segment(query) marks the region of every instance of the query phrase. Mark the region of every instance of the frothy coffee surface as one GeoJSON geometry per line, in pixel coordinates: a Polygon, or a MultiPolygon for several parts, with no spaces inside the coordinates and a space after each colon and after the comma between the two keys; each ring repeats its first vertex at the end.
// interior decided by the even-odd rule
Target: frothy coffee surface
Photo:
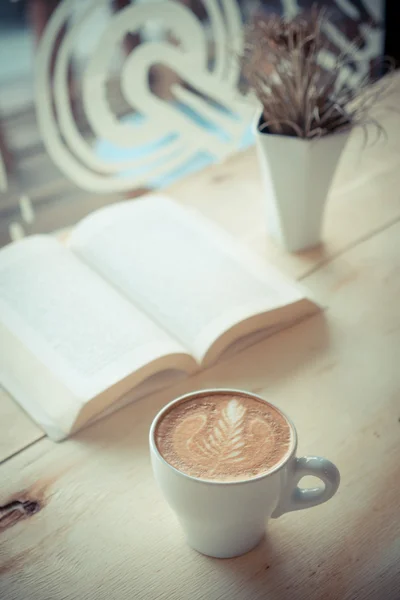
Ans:
{"type": "Polygon", "coordinates": [[[240,395],[235,396],[222,393],[192,398],[178,404],[165,414],[156,427],[155,438],[159,452],[167,462],[182,472],[201,479],[225,481],[246,480],[266,473],[279,463],[290,452],[292,437],[290,425],[284,417],[270,405],[254,398],[240,395]]]}

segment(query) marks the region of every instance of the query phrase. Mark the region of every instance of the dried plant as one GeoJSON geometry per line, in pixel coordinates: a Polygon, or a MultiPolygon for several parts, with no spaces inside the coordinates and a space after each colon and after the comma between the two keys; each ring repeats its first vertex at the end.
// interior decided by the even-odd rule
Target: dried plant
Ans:
{"type": "Polygon", "coordinates": [[[350,83],[345,68],[356,60],[357,42],[347,51],[336,56],[333,68],[328,69],[321,64],[321,52],[329,47],[329,42],[324,32],[324,25],[328,19],[325,11],[313,9],[310,13],[289,21],[277,16],[258,18],[246,28],[244,51],[241,57],[242,71],[248,84],[262,104],[262,118],[259,130],[266,129],[270,133],[309,139],[343,131],[357,124],[365,125],[372,121],[381,133],[382,128],[378,122],[372,118],[370,110],[385,91],[384,85],[374,86],[368,76],[354,88],[350,83]]]}

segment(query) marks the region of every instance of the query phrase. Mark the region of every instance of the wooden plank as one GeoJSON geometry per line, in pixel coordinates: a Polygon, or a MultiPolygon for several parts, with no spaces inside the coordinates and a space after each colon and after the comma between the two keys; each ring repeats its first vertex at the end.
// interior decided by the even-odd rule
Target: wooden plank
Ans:
{"type": "Polygon", "coordinates": [[[0,387],[0,463],[29,445],[44,437],[43,432],[15,402],[9,394],[4,389],[0,387]]]}
{"type": "Polygon", "coordinates": [[[397,304],[400,292],[400,222],[355,247],[305,279],[315,293],[329,301],[330,310],[253,347],[235,357],[170,389],[127,407],[58,446],[45,439],[3,464],[1,503],[28,499],[40,503],[40,512],[28,518],[15,511],[2,522],[0,595],[10,600],[28,597],[32,600],[108,599],[215,598],[234,600],[264,600],[266,596],[277,599],[316,600],[399,598],[400,590],[399,454],[400,446],[400,373],[398,367],[398,350],[400,346],[400,316],[397,304]],[[337,496],[325,505],[284,516],[270,524],[268,537],[252,552],[241,558],[223,561],[209,559],[187,548],[179,527],[152,479],[147,445],[148,429],[155,412],[175,395],[202,387],[226,385],[252,390],[262,394],[290,414],[298,429],[300,454],[320,454],[333,460],[342,472],[342,484],[337,496]]]}

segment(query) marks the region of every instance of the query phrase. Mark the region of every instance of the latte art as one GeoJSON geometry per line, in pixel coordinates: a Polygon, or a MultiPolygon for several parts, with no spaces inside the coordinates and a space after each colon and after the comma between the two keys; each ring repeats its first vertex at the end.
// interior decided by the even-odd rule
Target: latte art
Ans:
{"type": "Polygon", "coordinates": [[[218,393],[211,396],[200,396],[176,405],[164,415],[156,429],[156,444],[162,456],[174,467],[188,474],[199,478],[231,481],[251,478],[267,472],[281,461],[288,454],[291,444],[291,429],[284,416],[267,403],[249,396],[235,396],[218,393]]]}

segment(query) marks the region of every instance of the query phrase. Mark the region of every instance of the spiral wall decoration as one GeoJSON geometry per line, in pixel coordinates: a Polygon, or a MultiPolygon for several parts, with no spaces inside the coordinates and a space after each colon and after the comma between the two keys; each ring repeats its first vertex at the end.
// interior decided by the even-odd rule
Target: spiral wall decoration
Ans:
{"type": "Polygon", "coordinates": [[[61,170],[81,188],[95,192],[123,191],[147,184],[149,180],[163,175],[178,167],[199,150],[206,150],[218,159],[236,150],[255,108],[239,94],[237,86],[240,73],[235,53],[240,50],[242,42],[242,25],[240,12],[235,0],[202,0],[209,20],[207,30],[191,10],[175,0],[131,4],[110,16],[106,29],[100,33],[81,76],[82,106],[92,134],[89,139],[80,132],[73,114],[68,87],[68,68],[78,39],[96,12],[108,6],[110,0],[88,0],[80,11],[79,18],[70,19],[76,3],[72,0],[64,0],[53,15],[47,27],[37,54],[36,93],[37,115],[44,143],[50,155],[61,170]],[[175,40],[175,44],[149,36],[129,53],[119,71],[120,88],[125,100],[139,118],[134,122],[119,118],[113,112],[107,97],[106,84],[115,52],[127,34],[141,32],[146,25],[156,22],[175,40]],[[181,82],[172,86],[174,101],[168,101],[156,95],[149,86],[149,70],[159,63],[174,70],[181,82]],[[136,158],[114,161],[101,158],[92,139],[107,140],[121,148],[137,149],[136,158]],[[211,42],[214,48],[212,61],[208,61],[208,49],[211,42]],[[190,117],[190,113],[200,114],[203,124],[190,117]],[[141,152],[141,148],[153,147],[152,153],[141,152]],[[215,124],[214,128],[204,127],[204,121],[215,124]],[[67,32],[60,39],[62,28],[67,32]],[[189,110],[181,111],[183,105],[189,110]]]}

